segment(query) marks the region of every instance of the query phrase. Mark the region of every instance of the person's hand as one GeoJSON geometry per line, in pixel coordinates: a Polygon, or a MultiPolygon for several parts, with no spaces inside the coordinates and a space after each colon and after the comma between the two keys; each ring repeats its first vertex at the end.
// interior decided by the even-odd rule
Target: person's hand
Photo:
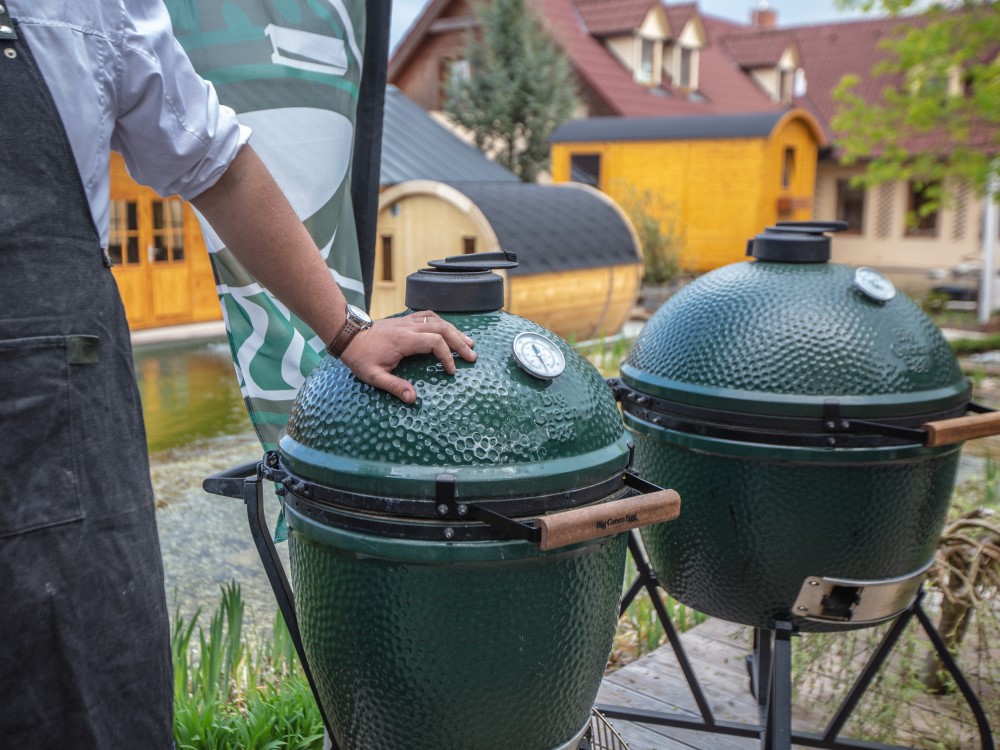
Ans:
{"type": "Polygon", "coordinates": [[[388,392],[408,404],[415,402],[416,394],[413,385],[407,381],[391,374],[402,359],[408,355],[432,353],[442,364],[446,373],[453,375],[456,371],[452,351],[471,363],[476,359],[473,340],[434,313],[435,312],[416,312],[406,316],[377,320],[372,327],[357,334],[341,355],[341,360],[363,382],[388,392]]]}

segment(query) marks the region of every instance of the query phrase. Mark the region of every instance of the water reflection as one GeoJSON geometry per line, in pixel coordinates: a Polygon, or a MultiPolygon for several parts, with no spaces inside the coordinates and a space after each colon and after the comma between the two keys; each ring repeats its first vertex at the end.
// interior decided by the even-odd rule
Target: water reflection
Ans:
{"type": "Polygon", "coordinates": [[[134,352],[134,361],[146,425],[148,451],[152,453],[185,445],[196,440],[222,435],[241,433],[252,429],[237,382],[228,344],[224,341],[203,341],[138,346],[134,352]]]}

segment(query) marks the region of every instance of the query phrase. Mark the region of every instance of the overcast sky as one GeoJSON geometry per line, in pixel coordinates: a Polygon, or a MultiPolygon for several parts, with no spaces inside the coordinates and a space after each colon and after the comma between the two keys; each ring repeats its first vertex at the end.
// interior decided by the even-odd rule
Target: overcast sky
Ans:
{"type": "MultiPolygon", "coordinates": [[[[778,25],[815,23],[842,20],[862,15],[856,12],[846,14],[837,10],[834,0],[770,0],[770,6],[778,12],[778,25]]],[[[742,22],[747,22],[752,8],[757,6],[756,0],[698,0],[699,8],[703,13],[742,22]]],[[[394,47],[426,5],[429,0],[393,0],[391,35],[391,46],[394,47]]]]}

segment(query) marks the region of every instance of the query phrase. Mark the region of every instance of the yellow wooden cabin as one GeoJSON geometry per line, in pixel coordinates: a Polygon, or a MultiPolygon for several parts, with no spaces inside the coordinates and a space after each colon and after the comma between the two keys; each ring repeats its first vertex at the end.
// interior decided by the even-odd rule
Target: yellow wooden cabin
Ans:
{"type": "Polygon", "coordinates": [[[617,334],[629,316],[639,293],[642,265],[635,232],[627,216],[605,195],[583,184],[539,185],[516,182],[442,182],[431,180],[410,180],[385,189],[380,198],[371,313],[376,319],[405,310],[406,277],[436,258],[502,249],[517,254],[519,267],[505,271],[505,310],[531,320],[568,339],[578,341],[617,334]]]}
{"type": "Polygon", "coordinates": [[[120,154],[112,153],[111,166],[109,254],[114,264],[112,272],[118,284],[131,330],[222,319],[214,278],[198,220],[189,204],[176,196],[163,198],[150,188],[139,185],[130,178],[120,154]]]}
{"type": "Polygon", "coordinates": [[[818,150],[825,142],[819,123],[804,109],[781,111],[687,117],[595,118],[569,121],[552,136],[552,172],[555,182],[582,182],[599,188],[630,212],[645,203],[646,211],[660,217],[663,226],[682,238],[681,267],[701,273],[743,259],[747,239],[779,220],[809,220],[812,216],[818,150]]]}

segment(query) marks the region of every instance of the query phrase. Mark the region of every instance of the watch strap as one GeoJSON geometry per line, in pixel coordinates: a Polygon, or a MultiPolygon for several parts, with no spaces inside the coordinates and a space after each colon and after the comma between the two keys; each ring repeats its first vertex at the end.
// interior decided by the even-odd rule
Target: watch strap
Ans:
{"type": "Polygon", "coordinates": [[[366,329],[371,327],[372,322],[360,319],[353,314],[348,305],[344,324],[340,331],[331,343],[327,346],[327,350],[330,355],[338,359],[357,334],[366,329]]]}

